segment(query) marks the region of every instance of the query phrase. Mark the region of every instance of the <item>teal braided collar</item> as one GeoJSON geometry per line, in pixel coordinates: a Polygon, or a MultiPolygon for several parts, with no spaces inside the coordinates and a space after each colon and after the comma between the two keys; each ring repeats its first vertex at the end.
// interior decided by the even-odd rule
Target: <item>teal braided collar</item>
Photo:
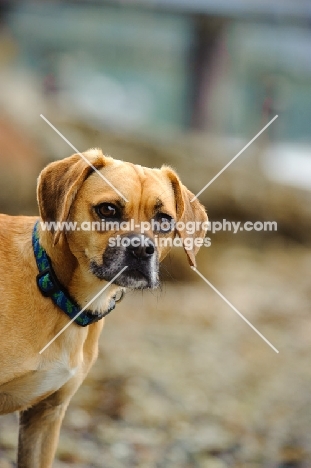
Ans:
{"type": "Polygon", "coordinates": [[[71,320],[75,318],[74,322],[80,326],[84,327],[98,321],[112,311],[115,307],[115,301],[111,299],[108,310],[103,313],[93,313],[89,311],[83,311],[80,315],[76,316],[80,312],[81,308],[70,296],[64,287],[59,282],[52,267],[51,261],[46,252],[40,244],[38,231],[39,221],[37,221],[34,227],[32,235],[32,243],[35,257],[39,272],[36,278],[38,287],[43,296],[51,298],[52,302],[62,310],[68,317],[71,320]]]}

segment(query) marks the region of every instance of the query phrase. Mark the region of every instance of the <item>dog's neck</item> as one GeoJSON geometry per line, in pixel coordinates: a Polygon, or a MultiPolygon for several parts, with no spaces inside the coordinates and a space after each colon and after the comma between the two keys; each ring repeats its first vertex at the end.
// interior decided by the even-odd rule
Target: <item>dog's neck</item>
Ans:
{"type": "Polygon", "coordinates": [[[40,243],[44,249],[51,260],[53,267],[53,269],[57,277],[61,284],[69,290],[73,279],[75,270],[78,268],[78,262],[76,258],[70,250],[65,234],[61,235],[57,244],[57,249],[54,243],[54,239],[53,234],[49,231],[42,231],[40,228],[39,233],[40,243]]]}
{"type": "Polygon", "coordinates": [[[87,309],[96,315],[106,314],[113,307],[111,301],[119,290],[118,285],[112,284],[99,296],[97,300],[92,301],[95,296],[103,289],[106,283],[91,275],[87,265],[81,265],[71,251],[64,233],[59,238],[57,245],[54,245],[53,233],[46,231],[42,231],[39,227],[39,236],[40,244],[43,248],[48,256],[51,262],[53,270],[59,282],[69,293],[76,303],[82,307],[91,302],[87,309]]]}

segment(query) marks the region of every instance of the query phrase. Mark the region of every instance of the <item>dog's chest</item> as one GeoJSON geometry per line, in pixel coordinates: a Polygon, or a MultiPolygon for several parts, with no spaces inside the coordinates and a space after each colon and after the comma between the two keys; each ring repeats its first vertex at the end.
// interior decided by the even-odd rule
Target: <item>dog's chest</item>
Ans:
{"type": "Polygon", "coordinates": [[[27,372],[5,383],[0,386],[0,414],[15,411],[19,411],[24,408],[31,406],[39,401],[48,395],[53,393],[65,385],[69,380],[75,376],[78,371],[78,367],[73,367],[69,365],[69,360],[62,359],[48,362],[41,362],[38,368],[27,372]]]}
{"type": "Polygon", "coordinates": [[[75,375],[77,371],[77,367],[70,366],[68,360],[60,360],[51,363],[46,367],[40,369],[36,371],[38,382],[37,392],[37,396],[43,395],[43,394],[56,391],[60,388],[75,375]]]}

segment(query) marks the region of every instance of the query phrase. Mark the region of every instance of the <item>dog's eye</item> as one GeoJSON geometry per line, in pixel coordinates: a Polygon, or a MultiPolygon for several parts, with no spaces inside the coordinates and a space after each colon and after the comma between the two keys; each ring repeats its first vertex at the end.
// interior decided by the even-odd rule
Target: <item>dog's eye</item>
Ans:
{"type": "Polygon", "coordinates": [[[174,228],[174,222],[173,218],[169,215],[165,213],[159,213],[155,216],[154,229],[157,232],[163,233],[167,233],[171,232],[174,228]]]}
{"type": "Polygon", "coordinates": [[[120,215],[119,209],[114,205],[109,203],[103,203],[95,207],[95,209],[100,218],[118,218],[120,215]]]}

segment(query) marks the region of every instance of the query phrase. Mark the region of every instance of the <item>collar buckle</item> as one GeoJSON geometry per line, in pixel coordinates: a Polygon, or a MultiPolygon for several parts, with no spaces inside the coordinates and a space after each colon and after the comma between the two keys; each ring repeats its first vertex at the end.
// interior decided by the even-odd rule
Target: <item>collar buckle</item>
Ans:
{"type": "Polygon", "coordinates": [[[39,273],[36,277],[36,281],[39,289],[43,296],[46,297],[50,297],[57,292],[59,292],[61,288],[61,286],[54,272],[51,267],[49,267],[39,273]]]}

